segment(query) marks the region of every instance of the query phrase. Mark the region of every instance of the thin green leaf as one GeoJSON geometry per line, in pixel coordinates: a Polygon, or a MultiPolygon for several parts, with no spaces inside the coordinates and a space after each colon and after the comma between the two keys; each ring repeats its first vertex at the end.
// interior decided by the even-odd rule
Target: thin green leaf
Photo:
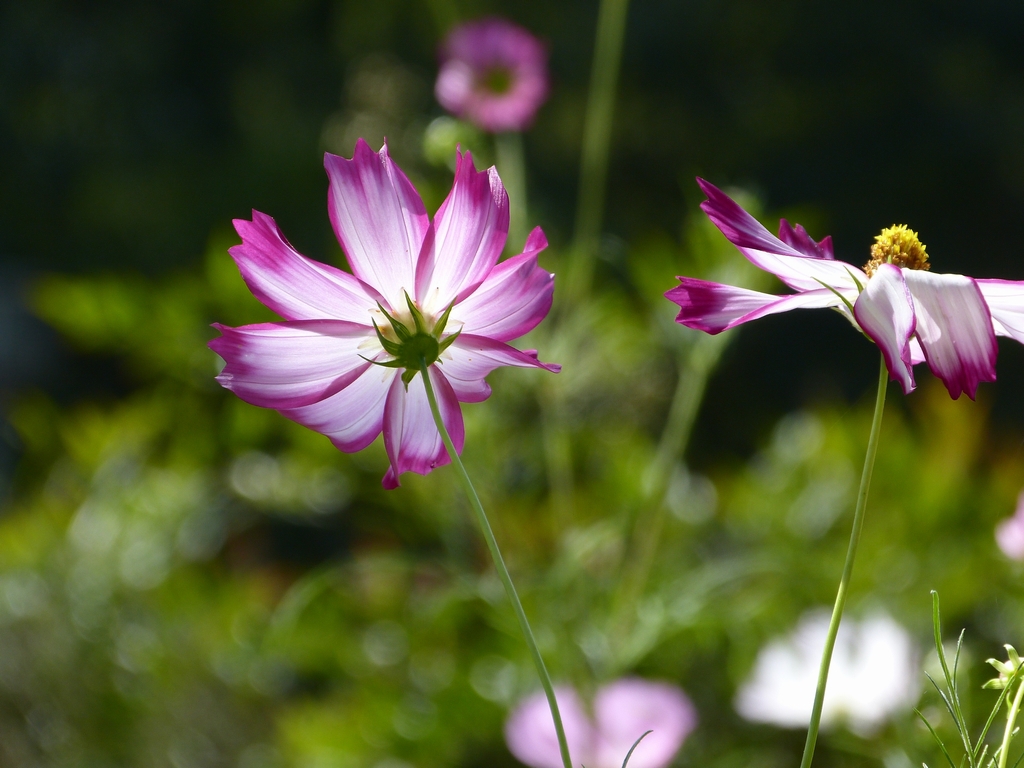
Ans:
{"type": "Polygon", "coordinates": [[[818,283],[836,295],[847,307],[852,315],[854,311],[853,305],[841,294],[836,289],[817,278],[812,278],[818,283]]]}
{"type": "Polygon", "coordinates": [[[627,764],[635,749],[644,738],[652,732],[652,730],[648,730],[640,736],[633,744],[626,755],[621,768],[627,768],[627,764]]]}
{"type": "Polygon", "coordinates": [[[957,768],[941,738],[938,735],[929,722],[919,710],[915,708],[914,711],[925,725],[938,745],[943,755],[951,768],[957,768]]]}

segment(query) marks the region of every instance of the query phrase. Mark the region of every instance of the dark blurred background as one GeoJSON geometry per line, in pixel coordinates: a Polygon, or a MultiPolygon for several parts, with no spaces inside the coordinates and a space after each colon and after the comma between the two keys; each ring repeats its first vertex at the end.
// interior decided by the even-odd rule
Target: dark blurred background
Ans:
{"type": "MultiPolygon", "coordinates": [[[[503,12],[549,41],[555,94],[527,138],[533,213],[557,246],[570,239],[579,146],[596,14],[594,2],[520,2],[512,6],[453,0],[383,0],[367,3],[262,0],[250,3],[6,3],[0,13],[0,140],[4,149],[4,184],[0,186],[1,256],[6,282],[47,271],[167,273],[197,264],[210,235],[254,208],[272,213],[295,243],[312,257],[328,258],[331,237],[324,211],[326,181],[320,158],[324,147],[350,154],[350,142],[328,140],[370,108],[351,75],[371,57],[388,57],[408,78],[372,131],[442,113],[430,94],[439,38],[451,20],[503,12]]],[[[606,231],[622,245],[678,234],[681,216],[701,199],[692,178],[698,173],[721,185],[738,184],[758,193],[771,211],[797,211],[816,235],[833,234],[840,259],[863,262],[874,233],[897,221],[919,229],[937,270],[989,277],[1024,278],[1019,246],[1012,236],[1024,197],[1024,61],[1020,39],[1024,10],[1017,2],[866,2],[848,6],[807,2],[645,2],[630,7],[611,161],[606,231]]],[[[738,401],[735,383],[758,375],[760,405],[785,410],[829,387],[854,397],[873,380],[870,351],[835,318],[777,317],[747,331],[717,382],[709,412],[738,401]]],[[[41,383],[73,398],[78,388],[124,387],[99,370],[67,380],[67,366],[44,365],[48,344],[13,318],[3,349],[4,381],[41,383]]],[[[1024,383],[1024,357],[1006,349],[1000,364],[998,392],[1017,392],[1024,383]]],[[[996,411],[1019,422],[1024,412],[997,393],[996,411]]],[[[608,260],[630,258],[629,247],[608,248],[608,260]]],[[[614,262],[602,279],[615,280],[614,262]]],[[[732,409],[741,422],[753,415],[732,409]]]]}

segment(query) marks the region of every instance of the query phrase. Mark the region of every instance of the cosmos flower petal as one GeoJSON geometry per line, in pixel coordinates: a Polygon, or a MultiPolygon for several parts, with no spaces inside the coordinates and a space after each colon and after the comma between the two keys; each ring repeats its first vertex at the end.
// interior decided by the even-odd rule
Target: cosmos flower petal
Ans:
{"type": "Polygon", "coordinates": [[[537,226],[529,236],[523,253],[499,263],[487,276],[477,289],[453,308],[452,322],[460,322],[465,332],[489,337],[501,341],[510,341],[532,330],[547,314],[551,307],[554,289],[554,276],[537,265],[537,254],[548,246],[542,229],[537,226]]]}
{"type": "Polygon", "coordinates": [[[226,364],[216,379],[226,388],[253,405],[277,409],[288,409],[313,403],[335,394],[353,382],[365,367],[366,361],[360,357],[360,347],[366,343],[372,332],[367,326],[335,320],[270,323],[233,328],[217,324],[213,325],[223,334],[209,343],[210,348],[224,359],[226,364]]]}
{"type": "Polygon", "coordinates": [[[910,358],[911,365],[917,365],[926,361],[925,355],[920,343],[916,337],[912,337],[909,342],[910,358]]]}
{"type": "Polygon", "coordinates": [[[369,324],[369,313],[381,298],[375,291],[348,273],[303,257],[287,242],[272,217],[253,210],[252,221],[239,219],[232,222],[244,242],[229,249],[248,287],[261,303],[289,321],[328,318],[369,324]]]}
{"type": "Polygon", "coordinates": [[[854,305],[855,319],[865,334],[875,342],[881,351],[892,379],[899,382],[905,394],[909,394],[916,386],[913,374],[910,340],[914,334],[917,323],[913,300],[902,270],[892,264],[880,264],[854,305]]]}
{"type": "MultiPolygon", "coordinates": [[[[556,733],[547,700],[543,692],[537,692],[521,702],[508,718],[504,729],[506,744],[513,755],[522,763],[533,768],[563,768],[556,733]]],[[[556,686],[555,693],[569,750],[575,764],[581,764],[593,767],[593,757],[590,747],[593,740],[592,727],[576,692],[567,686],[556,686]]]]}
{"type": "Polygon", "coordinates": [[[441,358],[441,370],[452,386],[460,402],[480,402],[490,396],[490,388],[484,378],[498,367],[506,366],[542,368],[557,373],[562,366],[540,362],[534,350],[521,351],[491,338],[462,333],[441,358]]]}
{"type": "Polygon", "coordinates": [[[991,313],[980,288],[974,279],[965,276],[904,269],[903,273],[914,300],[917,319],[917,333],[930,369],[944,382],[952,398],[957,399],[962,392],[974,399],[978,384],[983,381],[994,382],[997,347],[991,313]]]}
{"type": "Polygon", "coordinates": [[[364,362],[357,378],[339,392],[309,405],[280,411],[285,417],[327,436],[338,449],[347,452],[355,452],[367,447],[381,433],[386,398],[393,380],[398,377],[396,370],[364,362]]]}
{"type": "Polygon", "coordinates": [[[325,157],[325,168],[330,179],[329,200],[329,216],[337,238],[347,257],[354,275],[377,290],[393,309],[405,306],[404,292],[412,294],[415,287],[415,270],[429,227],[429,219],[420,196],[404,174],[389,157],[386,145],[376,154],[363,139],[358,140],[351,160],[327,153],[325,157]]]}
{"type": "Polygon", "coordinates": [[[672,685],[635,678],[624,678],[605,686],[597,693],[594,703],[597,742],[594,766],[620,767],[632,744],[646,731],[652,730],[637,747],[629,761],[630,768],[663,768],[671,762],[685,739],[696,726],[698,717],[694,706],[680,689],[672,685]]]}
{"type": "MultiPolygon", "coordinates": [[[[384,410],[384,441],[391,465],[383,480],[383,486],[389,490],[398,487],[400,474],[410,471],[425,475],[435,468],[451,462],[434,421],[421,374],[417,375],[406,388],[400,376],[393,379],[384,410]]],[[[428,369],[443,421],[457,451],[461,453],[464,443],[465,434],[462,413],[452,386],[435,365],[428,369]]]]}
{"type": "Polygon", "coordinates": [[[831,236],[827,236],[819,242],[815,242],[808,234],[803,226],[799,224],[793,226],[784,218],[780,220],[779,239],[805,256],[811,258],[834,259],[834,253],[831,236]]]}
{"type": "Polygon", "coordinates": [[[509,227],[509,206],[508,197],[496,170],[476,171],[471,152],[458,153],[453,187],[435,216],[432,247],[424,248],[417,267],[416,297],[425,312],[442,312],[450,303],[471,294],[496,264],[505,245],[509,227]]]}
{"type": "Polygon", "coordinates": [[[818,308],[839,306],[843,302],[833,291],[823,288],[785,296],[777,296],[732,286],[710,282],[693,278],[679,277],[680,285],[666,292],[665,296],[681,307],[675,321],[688,327],[714,334],[764,316],[800,308],[818,308]]]}
{"type": "Polygon", "coordinates": [[[863,286],[868,279],[861,269],[841,261],[825,258],[808,258],[806,254],[774,236],[751,215],[719,189],[705,180],[697,178],[698,183],[709,198],[700,206],[720,231],[756,266],[775,275],[790,288],[799,291],[818,290],[824,285],[843,291],[857,290],[857,283],[863,286]]]}
{"type": "Polygon", "coordinates": [[[1024,282],[995,279],[978,279],[976,281],[990,310],[995,334],[1011,338],[1024,344],[1024,282]]]}

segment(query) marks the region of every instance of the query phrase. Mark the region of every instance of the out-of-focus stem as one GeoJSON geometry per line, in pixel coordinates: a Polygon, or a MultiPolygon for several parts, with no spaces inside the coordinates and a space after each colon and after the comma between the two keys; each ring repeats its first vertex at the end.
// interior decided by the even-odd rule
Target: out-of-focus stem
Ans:
{"type": "Polygon", "coordinates": [[[644,480],[643,504],[634,521],[631,551],[625,561],[625,573],[612,610],[611,636],[613,648],[617,648],[628,634],[632,624],[630,617],[643,592],[655,559],[667,512],[666,497],[671,483],[673,471],[687,444],[706,389],[707,381],[730,340],[730,334],[701,335],[679,361],[679,376],[666,423],[655,457],[644,480]]]}
{"type": "Polygon", "coordinates": [[[1018,688],[1009,710],[1002,743],[1000,748],[998,768],[1006,768],[1008,753],[1015,726],[1015,722],[1019,712],[1024,694],[1024,681],[1018,683],[1018,688]]]}
{"type": "Polygon", "coordinates": [[[589,292],[604,209],[609,151],[617,86],[629,0],[602,0],[598,18],[590,87],[583,133],[577,212],[566,296],[569,303],[579,300],[589,292]]]}
{"type": "Polygon", "coordinates": [[[808,732],[800,768],[810,768],[818,734],[831,658],[846,601],[855,558],[863,525],[864,515],[877,449],[888,381],[888,372],[884,358],[881,358],[875,408],[854,515],[853,527],[840,583],[819,668],[819,674],[808,732]]]}
{"type": "Polygon", "coordinates": [[[573,768],[553,685],[518,595],[510,576],[481,502],[443,421],[429,375],[428,367],[425,363],[419,368],[435,424],[442,438],[443,442],[476,517],[502,584],[512,605],[538,674],[551,711],[564,768],[573,768]]]}
{"type": "Polygon", "coordinates": [[[509,198],[510,212],[510,229],[506,248],[509,253],[517,254],[522,252],[527,234],[527,198],[525,158],[522,136],[519,132],[506,132],[495,135],[496,165],[509,198]]]}

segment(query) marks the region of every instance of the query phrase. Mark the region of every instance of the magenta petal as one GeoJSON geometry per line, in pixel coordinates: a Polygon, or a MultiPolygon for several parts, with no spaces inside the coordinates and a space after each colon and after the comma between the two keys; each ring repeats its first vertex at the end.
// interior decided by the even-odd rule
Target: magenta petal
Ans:
{"type": "MultiPolygon", "coordinates": [[[[557,737],[547,699],[543,692],[537,692],[520,703],[507,719],[504,730],[506,743],[511,753],[522,763],[533,768],[563,768],[557,737]]],[[[575,765],[593,766],[593,756],[590,747],[593,740],[593,731],[579,698],[574,690],[565,686],[556,686],[555,693],[570,754],[575,765]]]]}
{"type": "Polygon", "coordinates": [[[892,379],[899,381],[906,395],[916,387],[913,375],[910,342],[917,324],[914,302],[901,269],[891,264],[881,264],[876,269],[854,306],[855,319],[862,330],[879,346],[892,379]]]}
{"type": "Polygon", "coordinates": [[[458,153],[456,170],[452,189],[435,216],[433,246],[424,248],[417,266],[416,297],[424,311],[431,313],[441,312],[453,301],[468,295],[477,287],[498,261],[507,239],[509,223],[509,204],[507,195],[496,170],[476,171],[471,152],[458,153]]]}
{"type": "Polygon", "coordinates": [[[490,272],[478,288],[454,307],[451,322],[461,322],[466,332],[503,341],[510,341],[532,330],[547,314],[551,308],[554,289],[554,275],[539,267],[536,255],[548,245],[541,228],[537,226],[528,238],[524,253],[501,262],[490,272]]]}
{"type": "Polygon", "coordinates": [[[414,294],[416,265],[429,227],[429,218],[420,197],[405,175],[389,157],[386,145],[376,154],[363,139],[358,140],[351,160],[330,154],[325,154],[325,167],[330,180],[328,211],[336,236],[347,257],[354,275],[376,289],[393,309],[405,306],[404,293],[414,294]]]}
{"type": "Polygon", "coordinates": [[[321,320],[261,324],[234,328],[214,324],[223,335],[209,342],[210,348],[224,359],[226,364],[216,380],[250,404],[277,409],[284,409],[307,405],[335,394],[351,384],[367,364],[360,356],[359,348],[374,334],[370,327],[342,321],[321,320]]]}
{"type": "Polygon", "coordinates": [[[784,217],[780,220],[779,231],[779,239],[805,256],[811,258],[834,259],[834,253],[831,236],[827,236],[817,243],[813,240],[802,225],[798,224],[792,227],[784,217]]]}
{"type": "Polygon", "coordinates": [[[345,452],[356,452],[368,446],[381,433],[385,402],[393,380],[397,377],[397,370],[364,363],[364,367],[355,380],[339,392],[312,404],[290,409],[281,409],[281,414],[304,426],[326,435],[336,447],[345,452]]]}
{"type": "Polygon", "coordinates": [[[797,291],[808,291],[822,288],[822,284],[845,291],[856,290],[856,281],[864,285],[868,279],[861,269],[841,261],[825,258],[807,258],[805,254],[774,236],[754,218],[718,188],[702,179],[697,178],[698,183],[709,198],[700,206],[723,234],[756,266],[775,275],[787,285],[797,291]]]}
{"type": "Polygon", "coordinates": [[[260,302],[287,320],[335,319],[369,324],[370,314],[380,297],[370,288],[351,275],[335,268],[303,257],[288,243],[271,217],[253,210],[252,221],[234,220],[234,226],[244,242],[229,249],[248,287],[260,302]]]}
{"type": "Polygon", "coordinates": [[[990,310],[995,334],[1011,338],[1024,344],[1024,282],[994,279],[978,279],[976,281],[990,310]]]}
{"type": "Polygon", "coordinates": [[[597,738],[595,765],[610,768],[620,766],[633,743],[646,731],[652,730],[637,747],[629,761],[630,768],[663,768],[670,763],[686,738],[697,725],[697,711],[684,693],[676,686],[634,678],[623,678],[600,689],[594,701],[597,738]]]}
{"type": "Polygon", "coordinates": [[[843,302],[833,291],[823,288],[785,296],[777,296],[726,285],[691,278],[679,277],[680,285],[666,292],[665,297],[681,306],[675,321],[688,327],[714,334],[764,316],[800,308],[817,308],[838,306],[843,302]]]}
{"type": "Polygon", "coordinates": [[[991,313],[980,288],[974,279],[960,275],[931,273],[919,270],[902,270],[914,300],[917,318],[917,333],[930,369],[944,382],[952,398],[957,399],[962,392],[974,399],[978,384],[983,381],[996,381],[995,365],[997,354],[997,346],[991,313]]]}
{"type": "MultiPolygon", "coordinates": [[[[392,383],[384,410],[384,441],[391,465],[383,480],[384,487],[390,489],[398,487],[400,474],[410,471],[425,475],[435,468],[447,464],[451,461],[434,421],[421,375],[417,375],[406,388],[399,375],[392,383]]],[[[457,451],[461,453],[464,443],[465,434],[462,413],[452,386],[435,365],[428,369],[444,423],[457,451]]]]}
{"type": "Polygon", "coordinates": [[[491,391],[484,378],[495,369],[503,366],[526,367],[536,367],[557,373],[562,368],[556,364],[547,364],[539,361],[535,350],[521,351],[501,342],[489,338],[462,333],[441,359],[441,370],[452,386],[460,402],[479,402],[487,398],[491,391]]]}

